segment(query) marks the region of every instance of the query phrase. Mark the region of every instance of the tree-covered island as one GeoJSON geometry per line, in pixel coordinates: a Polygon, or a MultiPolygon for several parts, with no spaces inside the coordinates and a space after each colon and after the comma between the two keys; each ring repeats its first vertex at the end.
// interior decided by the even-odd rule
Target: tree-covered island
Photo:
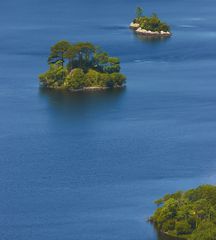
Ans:
{"type": "Polygon", "coordinates": [[[166,194],[163,198],[156,201],[158,207],[154,214],[150,219],[150,220],[156,227],[159,231],[171,236],[184,239],[195,240],[216,240],[216,186],[208,185],[204,185],[194,189],[184,192],[177,192],[173,194],[166,194]]]}
{"type": "Polygon", "coordinates": [[[136,12],[136,17],[132,22],[130,25],[131,28],[138,34],[139,34],[156,37],[167,37],[171,36],[170,28],[169,25],[161,21],[156,14],[152,14],[152,16],[148,17],[143,15],[143,8],[141,7],[137,7],[136,12]]]}
{"type": "Polygon", "coordinates": [[[39,76],[40,82],[43,87],[57,89],[64,89],[74,91],[92,90],[123,87],[125,85],[126,77],[120,73],[120,62],[119,58],[109,56],[108,53],[104,52],[99,48],[88,42],[80,42],[73,44],[67,41],[60,41],[51,48],[51,52],[48,61],[49,67],[48,71],[44,73],[39,76]]]}

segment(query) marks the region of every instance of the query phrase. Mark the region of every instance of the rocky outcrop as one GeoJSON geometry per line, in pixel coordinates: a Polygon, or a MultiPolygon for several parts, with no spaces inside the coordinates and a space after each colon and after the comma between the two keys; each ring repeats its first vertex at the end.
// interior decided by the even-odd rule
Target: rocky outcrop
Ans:
{"type": "Polygon", "coordinates": [[[171,36],[171,33],[169,32],[159,31],[161,32],[155,31],[153,31],[142,29],[140,26],[137,30],[136,28],[136,33],[145,35],[158,36],[171,36]]]}
{"type": "Polygon", "coordinates": [[[157,31],[152,31],[143,29],[139,26],[141,25],[137,23],[133,23],[133,21],[130,25],[130,29],[131,28],[138,34],[140,34],[150,36],[162,36],[166,37],[171,36],[171,32],[159,31],[161,32],[157,31]]]}
{"type": "Polygon", "coordinates": [[[130,25],[130,28],[135,29],[135,30],[139,28],[141,26],[137,23],[133,23],[133,21],[130,25]]]}

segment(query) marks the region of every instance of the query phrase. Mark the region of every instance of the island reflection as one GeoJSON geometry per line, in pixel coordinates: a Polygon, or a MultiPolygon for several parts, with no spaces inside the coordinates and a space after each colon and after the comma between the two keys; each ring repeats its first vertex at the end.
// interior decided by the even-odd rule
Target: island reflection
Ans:
{"type": "Polygon", "coordinates": [[[83,117],[96,114],[100,114],[104,112],[111,112],[118,107],[122,103],[122,99],[126,91],[126,87],[123,88],[111,89],[92,92],[86,91],[88,92],[74,92],[72,93],[68,91],[62,91],[50,89],[40,88],[39,95],[48,102],[49,106],[48,110],[57,115],[62,117],[70,115],[74,118],[79,118],[81,121],[83,117]]]}
{"type": "Polygon", "coordinates": [[[153,43],[165,42],[170,40],[170,37],[162,36],[155,36],[145,35],[139,34],[133,31],[133,35],[135,39],[137,39],[142,42],[148,43],[152,43],[155,44],[153,43]]]}

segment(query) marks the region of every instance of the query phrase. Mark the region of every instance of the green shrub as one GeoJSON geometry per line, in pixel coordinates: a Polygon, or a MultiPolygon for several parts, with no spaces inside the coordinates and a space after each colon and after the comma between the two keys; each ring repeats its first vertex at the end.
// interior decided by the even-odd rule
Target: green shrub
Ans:
{"type": "Polygon", "coordinates": [[[78,69],[74,69],[66,78],[64,82],[64,84],[65,88],[72,89],[80,89],[84,87],[85,79],[85,75],[82,69],[76,68],[78,69]]]}
{"type": "Polygon", "coordinates": [[[120,86],[124,85],[124,84],[126,80],[126,78],[123,74],[119,73],[113,73],[112,72],[111,77],[112,82],[113,80],[114,86],[120,86]]]}
{"type": "Polygon", "coordinates": [[[92,69],[89,69],[89,70],[85,76],[85,86],[88,87],[99,86],[99,73],[96,71],[92,69]]]}
{"type": "Polygon", "coordinates": [[[171,219],[172,220],[169,220],[163,223],[162,228],[161,228],[163,232],[167,232],[172,231],[175,229],[175,221],[171,219]]]}
{"type": "Polygon", "coordinates": [[[60,86],[62,85],[64,81],[66,76],[68,73],[67,69],[57,63],[58,64],[51,64],[49,70],[43,74],[39,75],[39,78],[42,85],[48,87],[53,87],[60,86]]]}
{"type": "Polygon", "coordinates": [[[177,235],[186,234],[188,234],[192,232],[192,230],[190,224],[186,221],[179,221],[181,222],[176,222],[175,227],[177,235]]]}
{"type": "Polygon", "coordinates": [[[216,240],[216,225],[211,222],[205,221],[204,223],[203,221],[193,233],[191,236],[190,240],[216,240]]]}

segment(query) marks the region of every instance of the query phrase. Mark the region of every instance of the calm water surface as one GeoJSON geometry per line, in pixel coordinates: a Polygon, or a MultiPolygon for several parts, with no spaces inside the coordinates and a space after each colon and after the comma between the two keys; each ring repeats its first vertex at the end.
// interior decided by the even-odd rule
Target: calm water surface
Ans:
{"type": "Polygon", "coordinates": [[[215,0],[155,0],[149,1],[127,0],[81,0],[77,1],[37,0],[7,0],[0,3],[0,137],[0,235],[2,240],[162,240],[146,221],[155,209],[153,201],[168,192],[194,187],[202,183],[215,183],[216,177],[216,19],[215,11],[216,5],[215,0]],[[38,89],[37,75],[47,68],[46,61],[50,46],[61,38],[73,41],[87,40],[99,45],[112,54],[122,58],[122,70],[128,77],[127,89],[94,93],[78,93],[72,95],[38,89]],[[142,3],[147,13],[155,12],[172,25],[173,38],[163,41],[152,41],[137,38],[127,27],[133,16],[135,7],[142,3]]]}

